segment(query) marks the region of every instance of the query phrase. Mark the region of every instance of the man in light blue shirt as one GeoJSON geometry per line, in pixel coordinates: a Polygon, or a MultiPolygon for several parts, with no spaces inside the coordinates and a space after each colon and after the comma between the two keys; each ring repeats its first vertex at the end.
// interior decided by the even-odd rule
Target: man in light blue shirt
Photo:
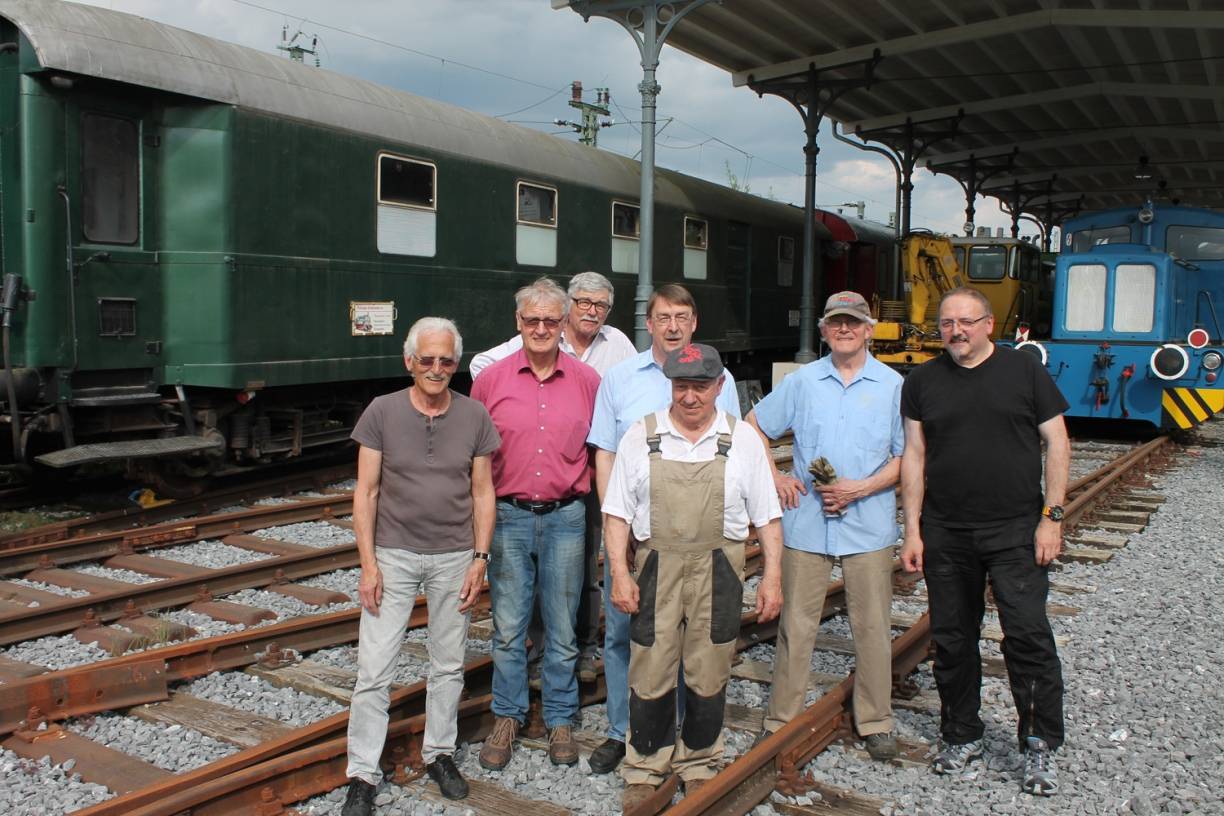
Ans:
{"type": "Polygon", "coordinates": [[[783,594],[785,600],[777,641],[771,697],[764,724],[768,733],[780,729],[803,710],[812,651],[822,615],[827,586],[835,559],[840,559],[856,656],[856,675],[853,704],[856,726],[873,758],[888,759],[897,755],[891,707],[891,615],[893,546],[897,539],[895,486],[898,482],[904,439],[900,410],[901,376],[869,355],[867,347],[875,322],[862,295],[844,291],[829,297],[819,328],[832,353],[786,377],[746,418],[768,440],[794,432],[794,471],[789,475],[774,470],[774,479],[784,511],[783,594]],[[816,484],[808,467],[821,456],[831,464],[837,478],[829,485],[816,484]]]}
{"type": "MultiPolygon", "coordinates": [[[[616,365],[605,373],[598,391],[592,426],[586,442],[596,448],[596,483],[600,501],[604,499],[617,448],[622,437],[633,423],[650,413],[668,408],[672,399],[672,383],[663,373],[662,365],[668,353],[690,343],[697,325],[697,309],[692,295],[685,287],[675,284],[664,284],[656,289],[648,303],[647,324],[652,337],[652,347],[616,365]]],[[[589,761],[592,772],[605,774],[615,769],[625,755],[625,735],[628,724],[629,615],[615,608],[610,599],[611,579],[606,557],[604,571],[605,615],[604,667],[607,689],[608,739],[593,752],[589,761]]],[[[741,414],[734,380],[728,371],[716,401],[717,408],[739,418],[741,414]]]]}

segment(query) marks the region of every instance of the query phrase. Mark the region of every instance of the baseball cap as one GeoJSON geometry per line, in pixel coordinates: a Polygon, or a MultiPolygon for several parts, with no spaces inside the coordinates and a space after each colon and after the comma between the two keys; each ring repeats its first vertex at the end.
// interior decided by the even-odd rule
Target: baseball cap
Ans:
{"type": "Polygon", "coordinates": [[[664,375],[670,379],[714,380],[723,373],[723,367],[718,351],[707,344],[689,344],[669,353],[664,362],[662,368],[664,375]]]}
{"type": "Polygon", "coordinates": [[[869,307],[863,296],[856,292],[850,291],[841,291],[830,296],[826,302],[822,318],[826,318],[836,315],[847,315],[869,323],[873,322],[869,307]]]}

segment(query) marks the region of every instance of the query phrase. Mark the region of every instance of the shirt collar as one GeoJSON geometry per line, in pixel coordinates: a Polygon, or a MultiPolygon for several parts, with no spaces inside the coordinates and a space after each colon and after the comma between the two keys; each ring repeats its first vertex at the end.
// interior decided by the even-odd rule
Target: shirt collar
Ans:
{"type": "Polygon", "coordinates": [[[716,412],[715,420],[695,443],[689,443],[688,439],[675,428],[670,417],[669,408],[656,412],[656,420],[659,433],[665,433],[683,440],[687,444],[699,444],[708,438],[722,434],[728,434],[732,432],[727,420],[725,412],[719,408],[716,412]]]}
{"type": "Polygon", "coordinates": [[[638,353],[635,364],[636,370],[644,370],[652,367],[662,369],[655,360],[653,356],[653,346],[643,351],[638,353]]]}
{"type": "MultiPolygon", "coordinates": [[[[881,373],[878,367],[884,366],[868,352],[864,365],[856,374],[851,384],[861,379],[880,381],[881,373]]],[[[817,370],[819,378],[836,378],[840,383],[840,374],[834,366],[831,354],[824,356],[813,364],[818,366],[817,370]]]]}
{"type": "MultiPolygon", "coordinates": [[[[553,373],[546,379],[551,379],[554,375],[564,374],[574,363],[575,359],[572,355],[559,350],[555,367],[553,373]]],[[[516,372],[521,373],[525,371],[531,373],[532,371],[531,366],[526,354],[525,349],[521,348],[515,353],[513,358],[516,372]]]]}

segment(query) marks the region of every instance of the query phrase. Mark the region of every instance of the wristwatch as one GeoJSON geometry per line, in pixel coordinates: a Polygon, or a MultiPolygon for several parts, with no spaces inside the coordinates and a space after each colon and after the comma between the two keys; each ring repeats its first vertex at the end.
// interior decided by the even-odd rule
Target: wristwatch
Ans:
{"type": "Polygon", "coordinates": [[[488,562],[490,559],[490,552],[485,552],[473,551],[473,560],[482,560],[488,562]]]}
{"type": "Polygon", "coordinates": [[[1065,514],[1064,509],[1061,505],[1046,505],[1042,511],[1042,515],[1056,522],[1061,522],[1063,519],[1065,514]]]}

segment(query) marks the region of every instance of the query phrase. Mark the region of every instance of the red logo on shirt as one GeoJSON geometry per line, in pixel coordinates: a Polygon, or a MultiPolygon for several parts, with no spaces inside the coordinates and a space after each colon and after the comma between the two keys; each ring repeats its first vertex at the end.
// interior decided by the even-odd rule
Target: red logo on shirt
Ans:
{"type": "Polygon", "coordinates": [[[679,363],[686,364],[701,361],[702,356],[700,349],[692,343],[683,348],[681,355],[677,358],[679,363]]]}

